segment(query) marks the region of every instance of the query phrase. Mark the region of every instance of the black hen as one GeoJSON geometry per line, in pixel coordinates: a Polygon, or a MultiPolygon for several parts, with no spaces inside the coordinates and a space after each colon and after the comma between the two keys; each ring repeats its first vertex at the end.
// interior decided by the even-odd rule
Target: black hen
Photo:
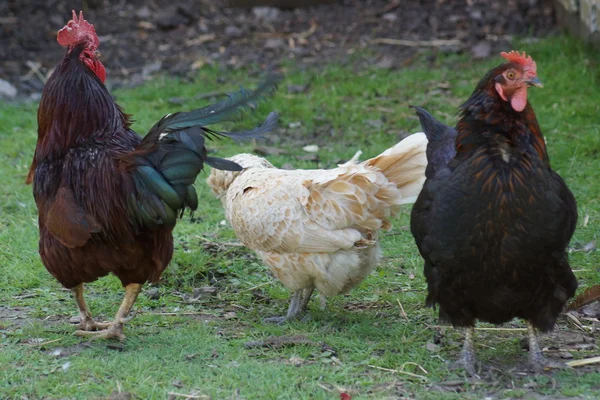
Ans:
{"type": "Polygon", "coordinates": [[[527,87],[540,85],[533,60],[515,52],[503,55],[509,62],[493,69],[481,81],[467,102],[461,106],[461,115],[456,131],[436,121],[421,109],[417,109],[423,128],[429,139],[428,161],[431,165],[423,189],[412,210],[411,230],[425,263],[424,271],[428,286],[427,306],[439,305],[440,318],[448,320],[456,327],[468,327],[467,334],[460,361],[470,374],[475,375],[473,345],[474,324],[478,320],[499,324],[517,317],[527,320],[530,342],[530,361],[537,370],[558,365],[543,358],[535,332],[551,330],[566,301],[575,294],[577,282],[568,262],[566,248],[575,228],[577,213],[575,199],[561,177],[550,168],[544,140],[531,105],[527,101],[527,87]]]}

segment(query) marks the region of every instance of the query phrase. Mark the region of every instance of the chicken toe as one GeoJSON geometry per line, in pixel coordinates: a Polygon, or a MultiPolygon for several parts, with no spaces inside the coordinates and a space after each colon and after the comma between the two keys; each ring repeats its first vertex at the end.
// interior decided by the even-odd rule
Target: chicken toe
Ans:
{"type": "Polygon", "coordinates": [[[93,317],[88,309],[83,296],[84,287],[83,282],[77,286],[71,289],[78,306],[80,314],[80,321],[78,325],[78,329],[84,331],[94,331],[106,329],[112,324],[108,323],[101,323],[94,321],[93,317]]]}
{"type": "Polygon", "coordinates": [[[117,313],[113,322],[106,324],[105,329],[93,331],[85,330],[77,330],[74,335],[88,337],[92,339],[117,339],[121,341],[125,340],[125,336],[123,332],[124,324],[130,321],[133,316],[129,316],[131,309],[137,298],[142,288],[142,284],[133,283],[126,286],[125,290],[126,292],[122,303],[117,313]]]}
{"type": "Polygon", "coordinates": [[[87,337],[94,340],[97,339],[117,339],[120,341],[124,341],[126,337],[123,332],[123,323],[111,323],[107,329],[94,331],[77,330],[74,335],[78,336],[87,337]]]}

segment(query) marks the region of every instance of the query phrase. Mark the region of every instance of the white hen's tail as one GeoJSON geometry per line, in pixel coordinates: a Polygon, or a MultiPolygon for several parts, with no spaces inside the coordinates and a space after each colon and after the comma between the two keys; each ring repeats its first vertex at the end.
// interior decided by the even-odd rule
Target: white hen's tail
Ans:
{"type": "Polygon", "coordinates": [[[426,150],[428,141],[424,133],[420,132],[411,135],[407,137],[394,146],[386,150],[379,155],[362,163],[366,167],[374,167],[378,169],[386,176],[389,181],[394,183],[401,190],[402,196],[401,204],[409,204],[415,202],[421,190],[425,180],[425,170],[427,165],[426,150]]]}

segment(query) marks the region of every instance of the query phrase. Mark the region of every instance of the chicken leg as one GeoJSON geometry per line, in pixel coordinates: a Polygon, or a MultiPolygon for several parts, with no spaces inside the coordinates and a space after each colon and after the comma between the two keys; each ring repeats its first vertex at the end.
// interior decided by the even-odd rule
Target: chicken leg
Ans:
{"type": "Polygon", "coordinates": [[[475,365],[476,359],[474,351],[474,336],[475,330],[474,326],[471,327],[467,327],[465,333],[465,338],[462,350],[461,349],[460,358],[456,362],[452,364],[452,368],[457,368],[462,367],[473,378],[480,379],[475,369],[475,365]]]}
{"type": "Polygon", "coordinates": [[[87,307],[85,300],[83,296],[84,287],[83,282],[77,286],[71,289],[78,306],[80,315],[80,322],[78,326],[79,330],[86,331],[94,331],[106,329],[110,326],[110,323],[99,323],[95,321],[92,316],[87,307]]]}
{"type": "Polygon", "coordinates": [[[295,291],[292,295],[290,305],[286,316],[273,317],[265,318],[264,322],[276,323],[277,324],[282,324],[289,321],[299,319],[306,312],[307,306],[312,294],[314,288],[308,288],[295,291]]]}
{"type": "Polygon", "coordinates": [[[562,369],[569,367],[565,364],[557,361],[549,360],[543,356],[541,349],[540,349],[537,331],[533,325],[528,321],[527,325],[529,341],[529,361],[535,372],[543,372],[549,369],[562,369]]]}
{"type": "Polygon", "coordinates": [[[90,337],[93,339],[103,338],[104,339],[109,339],[116,338],[122,341],[126,338],[125,337],[123,330],[124,323],[128,322],[132,317],[127,318],[142,288],[142,284],[137,283],[133,283],[125,286],[125,295],[122,303],[115,317],[114,321],[109,324],[104,330],[89,332],[91,331],[80,330],[76,331],[74,335],[81,336],[90,337]]]}

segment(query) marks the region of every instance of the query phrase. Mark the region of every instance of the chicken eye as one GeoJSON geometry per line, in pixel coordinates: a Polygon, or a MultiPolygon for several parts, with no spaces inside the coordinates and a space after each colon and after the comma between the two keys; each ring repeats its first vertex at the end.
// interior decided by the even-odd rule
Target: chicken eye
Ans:
{"type": "Polygon", "coordinates": [[[515,73],[512,71],[508,71],[506,76],[507,76],[508,79],[514,79],[515,77],[515,73]]]}

